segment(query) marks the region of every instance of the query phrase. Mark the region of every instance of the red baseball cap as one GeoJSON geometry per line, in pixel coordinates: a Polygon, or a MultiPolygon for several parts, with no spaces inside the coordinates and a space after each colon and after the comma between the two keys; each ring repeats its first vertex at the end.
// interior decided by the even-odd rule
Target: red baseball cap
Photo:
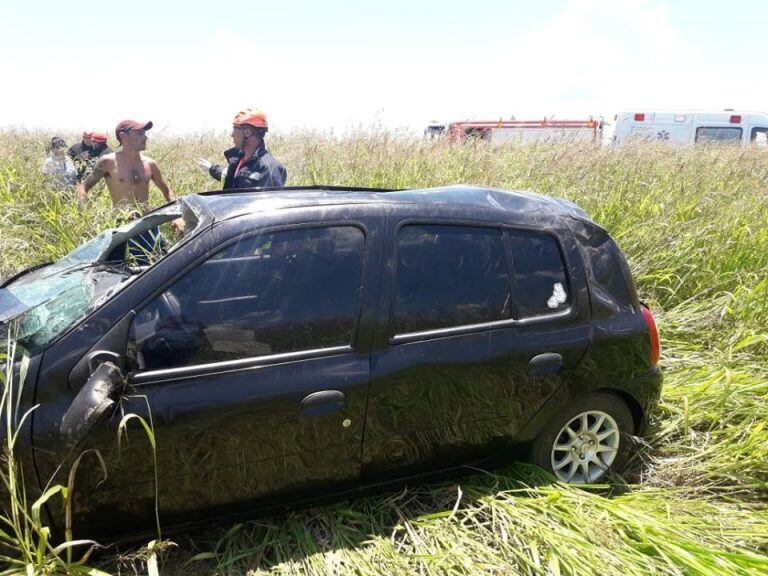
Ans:
{"type": "Polygon", "coordinates": [[[106,133],[99,132],[97,131],[93,131],[89,133],[92,140],[98,142],[105,142],[107,141],[107,137],[106,133]]]}
{"type": "Polygon", "coordinates": [[[143,130],[147,130],[151,129],[153,125],[152,121],[143,122],[134,120],[124,120],[119,122],[115,129],[116,138],[119,140],[119,133],[124,132],[122,133],[133,131],[143,130]]]}

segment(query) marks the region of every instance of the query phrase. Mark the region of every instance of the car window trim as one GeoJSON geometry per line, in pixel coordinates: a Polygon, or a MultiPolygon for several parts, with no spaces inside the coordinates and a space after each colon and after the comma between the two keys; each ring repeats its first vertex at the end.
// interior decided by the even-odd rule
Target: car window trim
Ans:
{"type": "Polygon", "coordinates": [[[246,358],[172,368],[131,372],[128,378],[131,385],[140,386],[184,378],[191,378],[227,372],[241,371],[296,361],[308,360],[356,352],[352,344],[332,347],[306,350],[250,357],[246,358]]]}
{"type": "Polygon", "coordinates": [[[519,327],[542,324],[569,318],[575,315],[576,310],[573,305],[566,309],[555,313],[519,319],[512,319],[442,328],[408,333],[397,334],[389,338],[389,343],[395,345],[475,333],[499,329],[519,327]]]}
{"type": "Polygon", "coordinates": [[[511,236],[508,229],[504,228],[502,237],[505,260],[509,280],[510,288],[509,296],[510,300],[510,315],[512,319],[519,319],[520,312],[517,300],[515,296],[518,290],[514,264],[512,254],[512,245],[511,236]]]}

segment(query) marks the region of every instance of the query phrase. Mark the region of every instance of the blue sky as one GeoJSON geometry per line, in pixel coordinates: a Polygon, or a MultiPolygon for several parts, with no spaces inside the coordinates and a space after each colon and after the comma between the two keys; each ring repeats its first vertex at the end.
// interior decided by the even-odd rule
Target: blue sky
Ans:
{"type": "Polygon", "coordinates": [[[0,92],[0,125],[76,130],[92,126],[106,130],[124,117],[150,118],[168,133],[226,129],[235,110],[258,105],[266,110],[274,131],[345,129],[376,124],[417,130],[429,121],[475,118],[612,115],[621,109],[680,108],[742,108],[768,111],[768,82],[765,70],[768,53],[768,1],[736,0],[724,4],[689,0],[559,0],[534,3],[482,0],[458,2],[317,2],[286,0],[272,5],[234,0],[197,7],[188,2],[75,3],[5,0],[0,6],[0,63],[5,81],[0,92]]]}

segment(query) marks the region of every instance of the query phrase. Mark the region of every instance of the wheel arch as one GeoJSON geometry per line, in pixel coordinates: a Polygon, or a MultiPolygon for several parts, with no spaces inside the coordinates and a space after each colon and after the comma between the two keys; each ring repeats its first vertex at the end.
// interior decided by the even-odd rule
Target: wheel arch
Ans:
{"type": "Polygon", "coordinates": [[[634,434],[638,435],[643,432],[644,422],[644,415],[643,410],[639,402],[629,393],[615,388],[603,388],[599,389],[596,389],[590,392],[597,393],[602,393],[612,395],[622,400],[630,411],[633,420],[634,434]]]}

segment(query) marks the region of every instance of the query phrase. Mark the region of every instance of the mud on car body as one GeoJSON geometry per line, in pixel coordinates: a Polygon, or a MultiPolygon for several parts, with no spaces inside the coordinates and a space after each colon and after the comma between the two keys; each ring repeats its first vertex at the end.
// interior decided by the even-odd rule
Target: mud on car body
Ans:
{"type": "MultiPolygon", "coordinates": [[[[30,358],[23,405],[38,405],[22,436],[26,478],[38,491],[50,481],[64,483],[70,459],[92,448],[80,462],[72,501],[75,537],[139,531],[153,526],[156,501],[164,526],[205,521],[211,517],[296,503],[476,465],[494,464],[526,455],[565,482],[595,482],[621,466],[659,396],[658,339],[652,316],[639,302],[625,258],[610,236],[571,203],[529,193],[456,186],[436,189],[395,191],[317,187],[188,196],[120,229],[108,231],[59,262],[17,276],[0,289],[1,319],[13,332],[30,358]],[[120,260],[131,238],[181,215],[188,230],[180,241],[144,267],[120,260]],[[117,447],[117,425],[128,412],[152,421],[157,442],[157,486],[151,451],[139,432],[117,447]],[[107,465],[107,479],[94,451],[101,453],[107,465]]],[[[49,505],[50,522],[61,529],[63,512],[49,505]]]]}

